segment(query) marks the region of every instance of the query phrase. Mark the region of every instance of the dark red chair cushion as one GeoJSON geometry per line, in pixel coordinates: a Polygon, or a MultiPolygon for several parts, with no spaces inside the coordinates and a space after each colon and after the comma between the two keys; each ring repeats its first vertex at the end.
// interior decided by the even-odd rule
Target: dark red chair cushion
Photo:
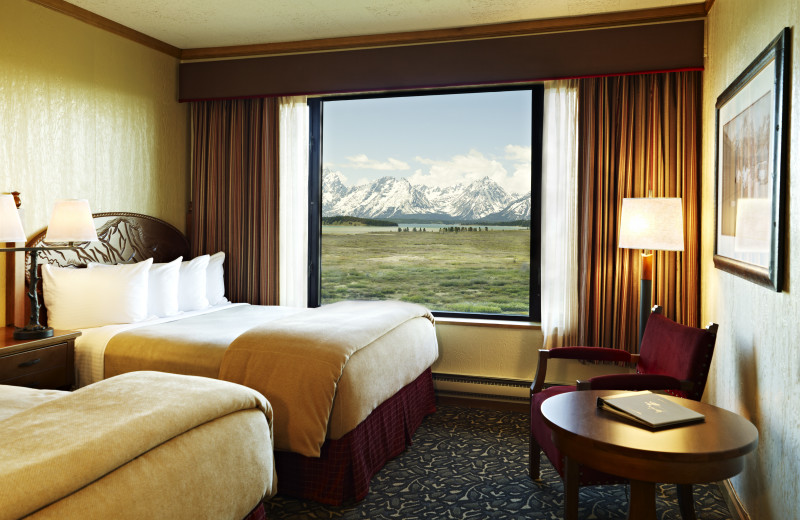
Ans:
{"type": "Polygon", "coordinates": [[[637,372],[644,374],[666,375],[681,380],[688,380],[694,383],[694,389],[685,396],[690,399],[700,400],[703,393],[715,342],[715,335],[707,330],[681,325],[659,314],[654,313],[649,316],[640,348],[640,356],[637,366],[637,372]]]}
{"type": "MultiPolygon", "coordinates": [[[[531,434],[537,442],[557,471],[563,478],[564,474],[564,464],[563,457],[554,444],[551,431],[546,424],[541,413],[541,406],[545,399],[559,394],[576,391],[576,386],[552,386],[532,395],[531,402],[531,434]]],[[[585,466],[580,466],[580,485],[587,485],[610,484],[628,482],[624,479],[604,473],[585,466]]]]}

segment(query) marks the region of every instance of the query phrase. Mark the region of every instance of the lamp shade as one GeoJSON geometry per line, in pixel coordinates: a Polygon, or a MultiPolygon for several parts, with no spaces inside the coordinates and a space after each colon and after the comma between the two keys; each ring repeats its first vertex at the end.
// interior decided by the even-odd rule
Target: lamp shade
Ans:
{"type": "Polygon", "coordinates": [[[44,241],[49,243],[56,242],[60,243],[69,242],[82,242],[97,241],[98,239],[88,201],[84,199],[65,199],[56,201],[44,241]]]}
{"type": "Polygon", "coordinates": [[[684,251],[684,241],[681,198],[625,198],[622,203],[619,238],[619,248],[658,250],[679,251],[684,251]]]}
{"type": "Polygon", "coordinates": [[[13,195],[9,194],[0,195],[0,242],[26,242],[27,238],[24,232],[18,210],[13,195]]]}

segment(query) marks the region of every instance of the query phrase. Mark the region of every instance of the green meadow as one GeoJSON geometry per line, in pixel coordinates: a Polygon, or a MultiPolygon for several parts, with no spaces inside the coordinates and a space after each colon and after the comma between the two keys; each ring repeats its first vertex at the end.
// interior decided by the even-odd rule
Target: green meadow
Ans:
{"type": "Polygon", "coordinates": [[[423,304],[433,310],[465,312],[528,314],[530,262],[530,230],[491,230],[452,232],[428,232],[379,232],[344,234],[322,233],[322,304],[348,299],[396,299],[423,304]]]}

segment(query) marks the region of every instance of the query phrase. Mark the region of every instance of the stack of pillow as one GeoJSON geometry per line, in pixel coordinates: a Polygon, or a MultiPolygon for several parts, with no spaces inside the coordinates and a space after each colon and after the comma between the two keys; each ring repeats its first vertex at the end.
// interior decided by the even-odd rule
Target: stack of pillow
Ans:
{"type": "Polygon", "coordinates": [[[224,251],[211,255],[201,255],[189,261],[182,261],[182,256],[168,263],[153,263],[152,258],[138,263],[113,265],[89,263],[86,269],[65,268],[44,264],[42,270],[44,300],[48,313],[48,325],[56,329],[72,330],[113,324],[134,323],[148,318],[173,316],[182,312],[200,310],[227,302],[224,292],[224,251]]]}

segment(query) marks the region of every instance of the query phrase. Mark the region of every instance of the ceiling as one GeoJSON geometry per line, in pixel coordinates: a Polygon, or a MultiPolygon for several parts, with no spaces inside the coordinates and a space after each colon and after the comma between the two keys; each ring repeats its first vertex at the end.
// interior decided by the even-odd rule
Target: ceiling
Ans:
{"type": "Polygon", "coordinates": [[[699,0],[165,0],[68,0],[69,3],[177,48],[190,49],[251,45],[453,28],[586,15],[694,4],[699,0]]]}

